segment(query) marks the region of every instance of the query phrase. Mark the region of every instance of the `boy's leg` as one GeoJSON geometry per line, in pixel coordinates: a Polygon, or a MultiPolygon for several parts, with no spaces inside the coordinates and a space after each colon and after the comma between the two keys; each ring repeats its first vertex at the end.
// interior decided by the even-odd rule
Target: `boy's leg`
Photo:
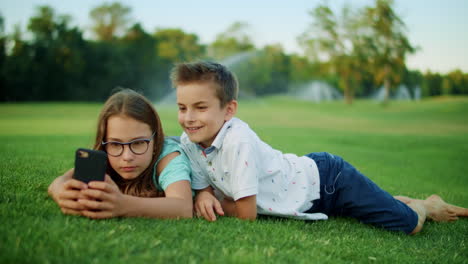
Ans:
{"type": "Polygon", "coordinates": [[[370,224],[394,231],[403,231],[408,234],[420,231],[426,218],[426,211],[424,206],[418,202],[412,202],[411,207],[396,199],[378,186],[348,163],[339,157],[326,153],[312,153],[307,156],[315,160],[319,169],[321,190],[321,197],[319,201],[314,201],[314,206],[308,211],[313,212],[319,211],[331,216],[346,216],[355,218],[364,223],[370,224]]]}
{"type": "Polygon", "coordinates": [[[395,199],[402,201],[410,207],[415,204],[421,204],[425,209],[427,213],[427,218],[436,221],[441,222],[454,221],[458,219],[458,217],[468,217],[468,209],[460,207],[450,204],[446,203],[440,196],[436,195],[431,195],[425,200],[414,199],[409,197],[403,196],[395,196],[395,199]]]}

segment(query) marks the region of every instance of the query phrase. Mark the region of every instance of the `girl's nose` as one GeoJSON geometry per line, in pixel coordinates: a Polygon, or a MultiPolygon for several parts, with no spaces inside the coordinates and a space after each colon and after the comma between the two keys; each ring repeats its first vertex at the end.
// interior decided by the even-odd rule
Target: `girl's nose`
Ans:
{"type": "Polygon", "coordinates": [[[124,149],[122,154],[122,158],[125,160],[133,160],[134,154],[131,150],[129,145],[124,145],[124,149]]]}

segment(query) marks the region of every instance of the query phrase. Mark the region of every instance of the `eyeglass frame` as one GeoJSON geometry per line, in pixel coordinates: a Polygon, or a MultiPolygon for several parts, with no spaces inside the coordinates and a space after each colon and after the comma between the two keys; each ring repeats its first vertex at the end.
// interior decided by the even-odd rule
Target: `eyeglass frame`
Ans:
{"type": "Polygon", "coordinates": [[[106,142],[102,141],[101,144],[104,148],[105,150],[106,148],[105,146],[110,143],[115,143],[120,145],[121,146],[121,151],[119,155],[112,155],[107,152],[107,149],[106,152],[107,154],[113,157],[118,157],[122,155],[124,151],[125,147],[123,146],[128,145],[131,152],[136,155],[141,155],[145,154],[148,150],[149,146],[149,143],[153,140],[156,133],[156,130],[149,138],[135,139],[131,141],[127,142],[110,141],[106,142]],[[147,147],[145,151],[142,153],[135,153],[131,146],[132,142],[133,143],[138,141],[143,141],[147,143],[147,147]]]}

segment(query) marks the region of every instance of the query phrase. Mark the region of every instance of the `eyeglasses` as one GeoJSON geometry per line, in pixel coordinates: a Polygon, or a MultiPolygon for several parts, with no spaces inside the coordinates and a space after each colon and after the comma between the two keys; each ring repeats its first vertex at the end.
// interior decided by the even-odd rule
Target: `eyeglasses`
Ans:
{"type": "Polygon", "coordinates": [[[145,153],[148,149],[150,141],[152,140],[156,132],[154,132],[150,138],[144,139],[138,139],[127,142],[126,143],[113,141],[105,142],[104,141],[101,143],[106,151],[108,155],[115,157],[121,156],[124,150],[124,145],[129,145],[131,152],[137,155],[141,155],[145,153]]]}

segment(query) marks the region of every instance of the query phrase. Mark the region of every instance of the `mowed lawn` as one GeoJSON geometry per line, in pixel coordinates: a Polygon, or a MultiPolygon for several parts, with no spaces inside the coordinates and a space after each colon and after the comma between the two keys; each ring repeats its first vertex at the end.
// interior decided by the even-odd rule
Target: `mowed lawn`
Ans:
{"type": "MultiPolygon", "coordinates": [[[[102,104],[49,103],[45,104],[0,104],[0,263],[468,263],[468,219],[462,219],[454,223],[427,222],[422,233],[412,236],[389,232],[361,224],[352,219],[333,218],[326,221],[310,222],[262,217],[254,223],[223,217],[213,224],[200,219],[182,220],[128,219],[91,220],[80,217],[63,215],[55,204],[47,195],[47,187],[54,178],[73,166],[74,150],[79,147],[91,147],[94,139],[96,120],[102,104]]],[[[344,158],[393,195],[405,195],[422,199],[435,192],[448,201],[468,208],[468,97],[435,98],[416,102],[392,102],[387,108],[370,101],[357,101],[351,106],[339,102],[315,104],[283,97],[273,97],[254,101],[241,101],[238,116],[248,122],[263,140],[280,150],[301,155],[311,152],[328,151],[344,158]]],[[[167,135],[180,135],[176,106],[157,106],[167,135]]]]}

